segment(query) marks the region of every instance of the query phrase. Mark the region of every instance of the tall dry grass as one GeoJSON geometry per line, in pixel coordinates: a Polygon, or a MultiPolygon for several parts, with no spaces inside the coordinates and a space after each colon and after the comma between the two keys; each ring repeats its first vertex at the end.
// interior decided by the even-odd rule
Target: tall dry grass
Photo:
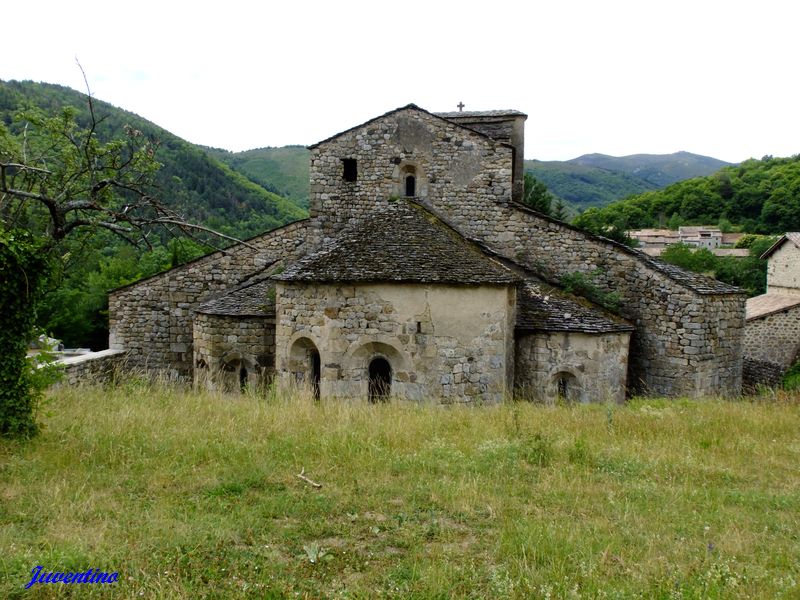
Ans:
{"type": "Polygon", "coordinates": [[[0,442],[0,597],[20,597],[34,567],[63,571],[98,568],[120,572],[121,580],[111,589],[87,585],[36,585],[30,592],[39,597],[106,595],[116,597],[608,597],[765,598],[797,596],[800,515],[800,405],[793,395],[749,401],[633,401],[625,405],[545,406],[522,403],[472,408],[400,403],[314,402],[310,395],[218,395],[130,379],[116,388],[60,388],[52,393],[43,416],[44,433],[30,444],[0,442]],[[296,477],[301,471],[321,488],[296,477]]]}

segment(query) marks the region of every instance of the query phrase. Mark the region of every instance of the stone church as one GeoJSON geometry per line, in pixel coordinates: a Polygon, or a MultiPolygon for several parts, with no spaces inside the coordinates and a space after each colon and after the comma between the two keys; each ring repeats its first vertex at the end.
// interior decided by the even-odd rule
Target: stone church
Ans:
{"type": "Polygon", "coordinates": [[[621,401],[630,394],[697,396],[740,393],[745,296],[739,289],[661,262],[613,241],[584,232],[522,206],[525,115],[517,111],[433,113],[408,104],[310,146],[310,217],[112,292],[109,303],[111,348],[125,350],[128,364],[193,378],[198,384],[235,388],[274,380],[283,387],[306,386],[321,399],[343,397],[494,403],[511,396],[540,400],[621,401]],[[604,307],[562,289],[576,274],[595,299],[614,296],[619,301],[604,307]]]}

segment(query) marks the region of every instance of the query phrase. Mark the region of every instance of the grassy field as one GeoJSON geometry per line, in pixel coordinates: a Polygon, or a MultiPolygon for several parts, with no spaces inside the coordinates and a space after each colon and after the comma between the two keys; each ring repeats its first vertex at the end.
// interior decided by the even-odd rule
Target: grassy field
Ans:
{"type": "Polygon", "coordinates": [[[301,397],[285,399],[197,394],[132,381],[115,390],[63,388],[53,392],[43,412],[44,434],[30,443],[0,442],[0,597],[222,598],[226,597],[483,598],[800,598],[800,396],[770,397],[752,401],[633,401],[625,406],[548,407],[526,404],[470,409],[400,404],[315,403],[301,397]],[[38,585],[23,590],[37,564],[47,571],[84,571],[89,568],[120,572],[115,585],[38,585]],[[302,470],[320,489],[297,477],[302,470]]]}

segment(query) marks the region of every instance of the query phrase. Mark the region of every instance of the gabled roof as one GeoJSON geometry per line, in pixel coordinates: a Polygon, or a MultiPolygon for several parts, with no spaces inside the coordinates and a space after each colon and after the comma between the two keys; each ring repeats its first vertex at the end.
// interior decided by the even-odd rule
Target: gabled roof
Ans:
{"type": "Polygon", "coordinates": [[[274,280],[299,282],[395,282],[440,283],[470,285],[492,284],[503,285],[516,283],[519,277],[422,207],[404,200],[397,200],[374,210],[368,216],[343,230],[329,243],[290,266],[281,274],[274,276],[274,280]]]}
{"type": "Polygon", "coordinates": [[[200,305],[194,312],[205,314],[243,317],[247,316],[270,317],[275,315],[275,302],[274,295],[269,292],[275,288],[275,283],[269,279],[269,274],[260,274],[246,283],[236,287],[222,296],[206,302],[200,305]]]}
{"type": "MultiPolygon", "coordinates": [[[[412,103],[394,109],[360,124],[347,129],[307,147],[311,151],[319,146],[355,130],[362,128],[370,124],[386,117],[405,110],[416,110],[437,119],[445,122],[451,125],[454,125],[493,142],[505,146],[509,145],[498,141],[484,133],[470,127],[448,119],[436,113],[432,113],[412,103]]],[[[507,111],[499,111],[504,113],[507,111]]]]}
{"type": "Polygon", "coordinates": [[[746,319],[748,321],[761,318],[776,313],[791,309],[800,305],[800,296],[793,296],[769,293],[750,298],[746,300],[746,319]]]}
{"type": "Polygon", "coordinates": [[[762,254],[760,258],[765,261],[768,258],[787,241],[794,243],[795,247],[800,248],[800,232],[787,232],[772,245],[767,251],[762,254]]]}
{"type": "Polygon", "coordinates": [[[520,287],[517,297],[517,313],[516,326],[517,330],[542,331],[557,331],[591,333],[631,332],[635,329],[630,323],[595,305],[585,305],[557,290],[532,281],[527,281],[520,287]]]}

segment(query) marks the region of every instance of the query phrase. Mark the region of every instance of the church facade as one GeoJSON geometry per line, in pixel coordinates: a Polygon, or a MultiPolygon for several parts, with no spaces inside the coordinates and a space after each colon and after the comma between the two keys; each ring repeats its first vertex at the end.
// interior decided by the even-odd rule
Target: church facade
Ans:
{"type": "Polygon", "coordinates": [[[200,384],[231,388],[273,380],[285,387],[305,385],[321,398],[348,397],[494,403],[511,396],[547,400],[560,396],[575,401],[621,401],[630,393],[697,396],[740,393],[745,296],[739,290],[699,275],[688,273],[607,239],[593,236],[522,206],[525,115],[516,111],[433,113],[409,104],[311,146],[310,218],[118,290],[110,295],[110,347],[126,350],[129,364],[191,377],[200,384]],[[563,283],[578,275],[595,298],[614,297],[618,302],[601,306],[586,298],[563,292],[563,283]]]}

